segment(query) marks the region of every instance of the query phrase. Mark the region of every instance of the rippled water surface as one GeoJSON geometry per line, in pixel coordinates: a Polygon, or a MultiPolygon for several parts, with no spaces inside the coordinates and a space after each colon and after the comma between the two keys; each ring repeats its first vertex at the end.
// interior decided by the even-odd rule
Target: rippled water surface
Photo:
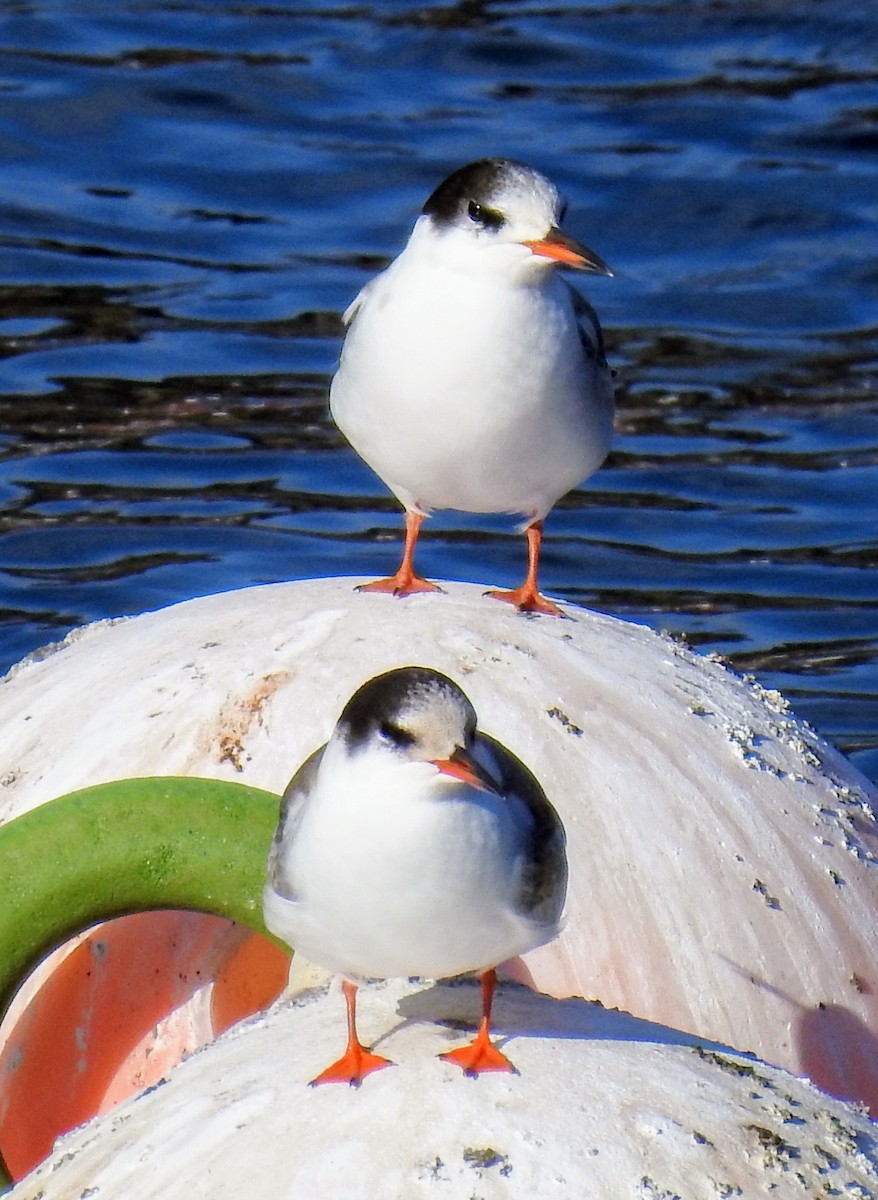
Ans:
{"type": "MultiPolygon", "coordinates": [[[[339,349],[340,314],[361,285],[399,250],[425,196],[452,166],[497,152],[533,161],[569,195],[568,226],[613,265],[615,280],[585,279],[619,373],[617,435],[608,465],[551,515],[543,560],[546,591],[680,634],[787,692],[797,710],[878,778],[878,397],[876,393],[878,130],[875,6],[827,0],[647,0],[619,3],[223,3],[210,0],[0,0],[0,668],[79,624],[246,584],[326,574],[386,573],[396,565],[401,519],[394,500],[345,445],[326,415],[326,389],[339,349]]],[[[523,573],[523,541],[506,518],[439,513],[425,529],[419,564],[426,574],[514,585],[523,573]]]]}

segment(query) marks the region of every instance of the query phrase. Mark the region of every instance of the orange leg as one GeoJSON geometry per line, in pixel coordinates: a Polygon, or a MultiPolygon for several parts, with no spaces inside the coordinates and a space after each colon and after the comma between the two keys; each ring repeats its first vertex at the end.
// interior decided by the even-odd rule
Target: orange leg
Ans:
{"type": "Polygon", "coordinates": [[[490,597],[515,605],[519,611],[534,612],[563,617],[564,613],[558,606],[541,595],[538,589],[538,569],[543,530],[543,521],[535,521],[527,527],[526,532],[528,551],[528,569],[524,583],[518,588],[510,591],[500,590],[493,590],[486,593],[490,597]]]}
{"type": "Polygon", "coordinates": [[[359,1041],[356,1030],[356,1001],[357,985],[345,979],[343,987],[347,1010],[348,1041],[346,1051],[342,1057],[309,1082],[311,1086],[332,1082],[348,1083],[353,1087],[358,1087],[365,1076],[372,1072],[393,1064],[390,1060],[370,1053],[359,1041]]]}
{"type": "Polygon", "coordinates": [[[513,1063],[490,1041],[490,1027],[492,1003],[496,982],[496,972],[492,969],[482,974],[481,979],[483,1015],[475,1038],[470,1044],[440,1055],[443,1060],[450,1062],[462,1068],[465,1074],[472,1076],[488,1071],[504,1071],[517,1073],[513,1063]]]}
{"type": "Polygon", "coordinates": [[[405,541],[402,561],[395,575],[385,579],[381,579],[359,586],[357,591],[388,593],[401,597],[418,592],[442,591],[438,586],[415,574],[413,567],[414,552],[418,536],[424,517],[422,513],[406,510],[405,515],[405,541]]]}

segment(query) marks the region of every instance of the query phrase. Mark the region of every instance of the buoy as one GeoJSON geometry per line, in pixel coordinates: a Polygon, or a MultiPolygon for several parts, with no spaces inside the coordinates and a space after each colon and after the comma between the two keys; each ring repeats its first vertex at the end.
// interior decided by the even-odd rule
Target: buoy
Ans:
{"type": "Polygon", "coordinates": [[[19,1179],[49,1152],[57,1135],[159,1079],[165,1070],[236,1021],[269,1003],[284,988],[290,955],[268,939],[260,916],[265,857],[277,817],[278,797],[237,783],[167,777],[105,784],[52,801],[0,827],[0,1014],[15,1000],[2,1026],[0,1049],[0,1154],[11,1176],[19,1179]],[[35,964],[37,969],[15,998],[15,990],[35,964]]]}
{"type": "Polygon", "coordinates": [[[559,941],[527,957],[518,975],[544,992],[596,999],[662,1025],[756,1054],[851,1100],[878,1106],[878,922],[876,918],[878,843],[869,784],[842,756],[792,714],[782,697],[642,627],[567,605],[567,620],[526,617],[486,599],[476,584],[444,584],[445,593],[406,598],[357,594],[350,578],[267,586],[193,600],[155,613],[79,629],[56,648],[14,668],[0,685],[0,716],[9,750],[0,819],[8,820],[76,788],[130,776],[181,775],[236,781],[278,794],[302,760],[325,741],[345,700],[366,677],[409,662],[435,667],[463,684],[486,730],[512,749],[536,774],[567,825],[571,868],[567,926],[559,941]]]}

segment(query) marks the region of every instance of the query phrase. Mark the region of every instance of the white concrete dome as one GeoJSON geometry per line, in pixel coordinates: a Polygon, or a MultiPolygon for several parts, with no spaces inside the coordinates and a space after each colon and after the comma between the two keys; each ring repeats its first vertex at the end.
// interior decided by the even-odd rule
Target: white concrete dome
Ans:
{"type": "Polygon", "coordinates": [[[791,715],[783,699],[641,627],[570,606],[568,619],[528,618],[484,598],[476,585],[448,584],[446,594],[395,598],[354,593],[354,580],[339,579],[268,586],[198,599],[157,612],[80,629],[53,651],[17,666],[0,685],[0,714],[6,746],[2,814],[5,819],[74,789],[118,777],[175,774],[234,779],[280,792],[301,760],[328,737],[342,704],[364,679],[392,666],[418,662],[455,677],[473,701],[483,729],[499,738],[533,770],[567,825],[571,870],[567,927],[558,942],[528,957],[524,975],[552,995],[581,995],[656,1022],[736,1047],[811,1078],[840,1096],[878,1103],[878,950],[876,830],[866,782],[838,753],[791,715]]]}

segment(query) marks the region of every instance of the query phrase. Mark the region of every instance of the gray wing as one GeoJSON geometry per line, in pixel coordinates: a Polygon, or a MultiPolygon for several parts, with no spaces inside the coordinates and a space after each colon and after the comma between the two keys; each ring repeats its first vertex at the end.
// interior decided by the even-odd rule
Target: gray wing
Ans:
{"type": "Polygon", "coordinates": [[[589,302],[571,285],[565,279],[565,283],[569,290],[579,331],[580,340],[587,357],[603,367],[607,367],[603,335],[599,320],[595,311],[589,302]]]}
{"type": "Polygon", "coordinates": [[[368,302],[370,295],[374,290],[376,283],[383,276],[379,275],[374,278],[363,287],[342,315],[342,319],[343,323],[346,327],[350,328],[356,317],[363,309],[368,302]]]}
{"type": "Polygon", "coordinates": [[[566,833],[561,819],[531,771],[504,746],[488,735],[480,733],[478,738],[490,748],[504,794],[515,793],[524,804],[531,818],[528,864],[522,874],[518,904],[519,910],[537,923],[556,927],[560,920],[566,894],[568,872],[566,850],[566,833]]]}
{"type": "Polygon", "coordinates": [[[279,818],[268,859],[268,881],[272,888],[280,895],[289,900],[295,900],[294,888],[282,868],[280,853],[282,843],[294,839],[313,788],[326,745],[314,752],[297,771],[285,790],[281,801],[279,818]]]}

